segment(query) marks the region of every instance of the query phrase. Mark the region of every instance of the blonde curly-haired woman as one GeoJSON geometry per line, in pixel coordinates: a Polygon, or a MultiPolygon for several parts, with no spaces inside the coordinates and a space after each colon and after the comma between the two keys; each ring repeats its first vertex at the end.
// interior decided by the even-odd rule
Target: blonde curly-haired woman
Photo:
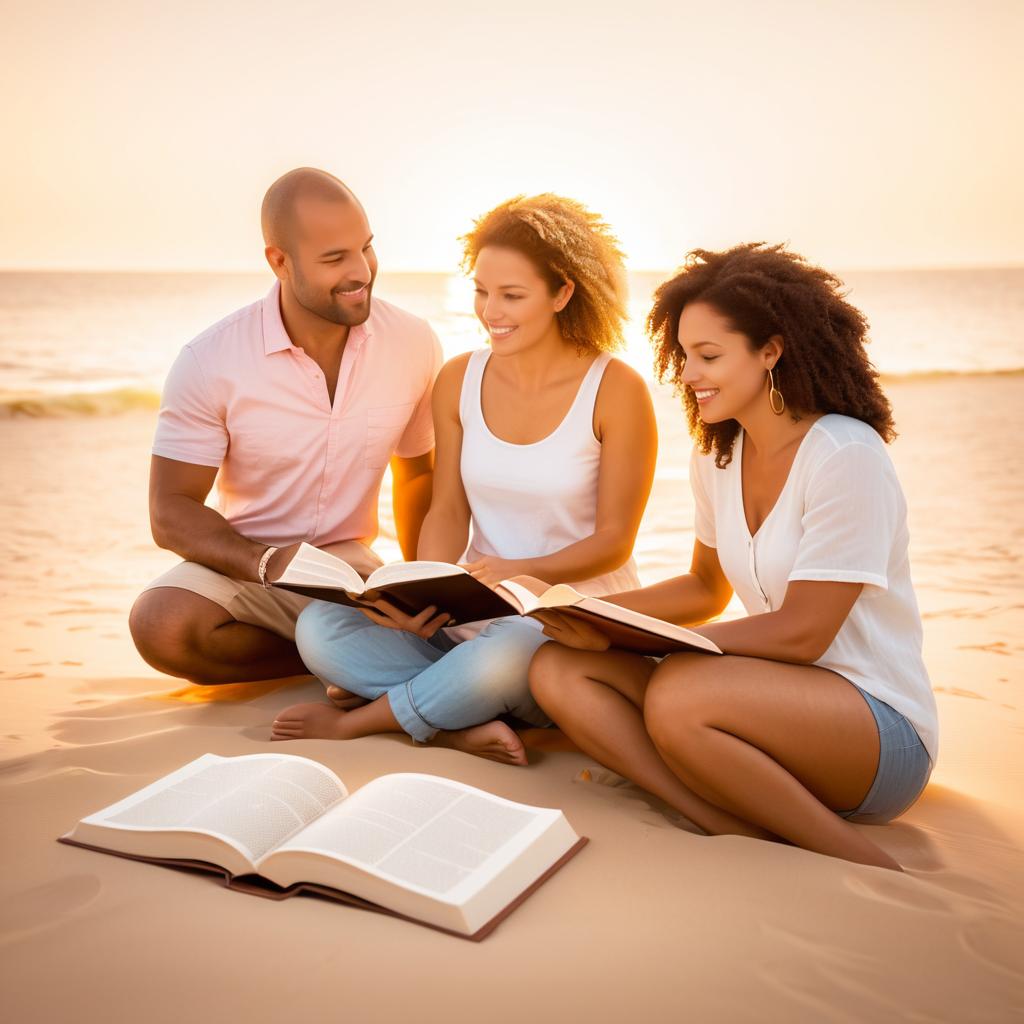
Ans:
{"type": "MultiPolygon", "coordinates": [[[[548,194],[506,201],[482,217],[464,239],[464,265],[476,287],[475,312],[490,338],[489,347],[453,358],[440,372],[433,394],[436,452],[433,498],[418,544],[419,559],[462,562],[485,583],[524,574],[552,583],[568,582],[590,595],[628,589],[639,585],[631,553],[653,480],[657,441],[652,404],[643,378],[609,353],[621,345],[625,306],[623,256],[603,220],[574,200],[548,194]]],[[[315,601],[300,614],[295,638],[304,663],[326,684],[369,700],[353,711],[318,703],[287,708],[274,723],[273,738],[332,737],[344,739],[384,732],[406,732],[418,741],[442,743],[507,764],[526,764],[523,742],[501,715],[533,725],[549,724],[528,691],[528,668],[535,651],[546,641],[539,624],[513,616],[446,630],[446,610],[432,607],[413,619],[381,601],[377,610],[357,610],[315,601]]]]}

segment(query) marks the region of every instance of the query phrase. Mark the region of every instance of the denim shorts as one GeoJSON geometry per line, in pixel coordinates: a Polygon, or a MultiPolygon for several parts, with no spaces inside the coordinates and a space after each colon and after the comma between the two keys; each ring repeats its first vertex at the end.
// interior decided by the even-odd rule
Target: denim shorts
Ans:
{"type": "Polygon", "coordinates": [[[894,819],[906,811],[921,795],[930,777],[932,766],[929,756],[913,726],[905,717],[890,706],[857,687],[874,716],[879,736],[879,760],[874,780],[866,796],[859,806],[851,810],[837,812],[842,817],[858,823],[883,824],[894,819]]]}

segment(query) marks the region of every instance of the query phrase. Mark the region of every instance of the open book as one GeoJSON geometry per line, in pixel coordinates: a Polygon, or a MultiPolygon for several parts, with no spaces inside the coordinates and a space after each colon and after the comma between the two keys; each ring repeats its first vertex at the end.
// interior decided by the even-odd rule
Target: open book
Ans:
{"type": "Polygon", "coordinates": [[[538,611],[551,610],[586,619],[608,637],[613,647],[644,654],[661,655],[679,651],[700,651],[713,654],[723,653],[712,641],[692,631],[597,598],[585,596],[566,583],[551,586],[527,576],[504,581],[494,590],[477,580],[457,564],[417,561],[390,564],[376,569],[364,581],[348,562],[303,543],[274,586],[335,603],[359,606],[361,597],[383,597],[412,616],[431,605],[451,616],[451,625],[510,615],[533,615],[538,611]]]}
{"type": "Polygon", "coordinates": [[[452,780],[409,772],[378,777],[350,795],[338,777],[326,767],[302,756],[267,754],[225,757],[208,753],[122,800],[83,819],[59,841],[155,863],[220,873],[230,888],[278,899],[307,892],[417,921],[476,941],[484,937],[516,906],[585,844],[558,810],[518,804],[452,780]]]}
{"type": "Polygon", "coordinates": [[[303,542],[281,575],[272,585],[318,599],[353,606],[365,603],[365,598],[383,597],[407,614],[416,615],[431,604],[449,614],[454,625],[517,613],[506,601],[460,566],[449,563],[425,561],[398,562],[378,567],[364,580],[350,564],[334,555],[303,542]]]}
{"type": "Polygon", "coordinates": [[[542,590],[531,577],[520,577],[502,581],[497,592],[506,596],[520,614],[529,615],[548,610],[586,621],[608,638],[612,647],[648,655],[664,655],[675,652],[692,651],[714,654],[724,653],[713,641],[693,631],[595,597],[584,596],[567,584],[558,584],[542,590]]]}

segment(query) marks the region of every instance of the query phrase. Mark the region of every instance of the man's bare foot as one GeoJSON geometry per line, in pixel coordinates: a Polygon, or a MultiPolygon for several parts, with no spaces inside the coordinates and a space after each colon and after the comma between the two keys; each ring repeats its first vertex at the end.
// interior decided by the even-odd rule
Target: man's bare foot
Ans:
{"type": "Polygon", "coordinates": [[[433,740],[433,744],[452,748],[496,761],[500,763],[515,765],[524,765],[528,763],[525,747],[516,732],[504,722],[496,720],[463,730],[438,733],[433,740]]]}
{"type": "Polygon", "coordinates": [[[285,740],[307,738],[322,738],[343,739],[350,738],[345,721],[348,713],[330,705],[319,703],[305,703],[291,706],[280,713],[273,723],[271,740],[285,740]]]}
{"type": "Polygon", "coordinates": [[[340,710],[350,710],[365,705],[369,700],[337,686],[329,685],[326,689],[326,695],[333,705],[340,710]]]}

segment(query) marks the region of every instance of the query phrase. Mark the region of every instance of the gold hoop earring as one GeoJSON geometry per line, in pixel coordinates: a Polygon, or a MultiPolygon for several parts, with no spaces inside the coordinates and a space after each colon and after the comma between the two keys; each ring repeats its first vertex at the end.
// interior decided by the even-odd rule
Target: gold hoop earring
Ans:
{"type": "Polygon", "coordinates": [[[769,392],[769,402],[771,410],[775,415],[782,415],[785,410],[785,401],[783,396],[775,385],[771,367],[768,371],[770,389],[769,392]]]}

